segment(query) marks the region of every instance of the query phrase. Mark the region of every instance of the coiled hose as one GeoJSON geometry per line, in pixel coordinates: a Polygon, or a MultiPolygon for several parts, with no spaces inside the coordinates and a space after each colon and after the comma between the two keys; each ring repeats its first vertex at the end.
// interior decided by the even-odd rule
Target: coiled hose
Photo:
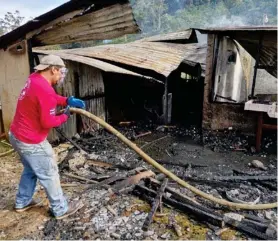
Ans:
{"type": "Polygon", "coordinates": [[[238,209],[255,210],[266,209],[277,208],[277,203],[258,204],[254,205],[237,203],[230,202],[226,200],[220,199],[206,193],[198,189],[184,181],[158,163],[139,148],[136,144],[132,142],[123,135],[118,131],[102,119],[94,115],[93,114],[82,109],[70,108],[70,112],[82,115],[94,121],[99,124],[117,137],[128,146],[132,149],[139,155],[147,162],[156,168],[161,172],[182,186],[188,189],[194,193],[202,197],[215,203],[222,204],[220,205],[226,206],[232,209],[238,209]]]}

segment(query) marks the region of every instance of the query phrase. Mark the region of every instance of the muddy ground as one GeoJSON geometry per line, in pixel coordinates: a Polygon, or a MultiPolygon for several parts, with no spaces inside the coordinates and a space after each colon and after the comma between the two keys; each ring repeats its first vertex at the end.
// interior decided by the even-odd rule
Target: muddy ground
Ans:
{"type": "MultiPolygon", "coordinates": [[[[60,162],[61,184],[75,184],[75,187],[63,187],[65,193],[69,200],[76,199],[81,199],[85,206],[76,214],[64,220],[56,221],[48,211],[48,204],[43,190],[38,184],[36,196],[46,199],[42,206],[20,214],[13,212],[13,205],[22,167],[16,154],[0,158],[0,239],[142,239],[190,239],[194,240],[215,239],[253,239],[251,235],[230,228],[222,229],[203,220],[198,220],[188,213],[178,211],[171,206],[163,205],[163,209],[155,216],[148,232],[143,232],[141,228],[150,210],[150,206],[143,197],[132,192],[119,195],[111,195],[107,189],[101,188],[94,189],[90,188],[86,189],[84,182],[64,175],[69,172],[93,180],[97,176],[105,175],[112,176],[116,173],[127,172],[121,167],[125,166],[130,168],[143,167],[147,170],[152,169],[156,174],[160,174],[142,160],[116,138],[104,131],[100,131],[94,134],[82,137],[76,136],[75,141],[85,150],[91,153],[91,159],[113,164],[114,168],[95,167],[91,165],[88,158],[73,149],[69,150],[69,145],[61,145],[54,147],[60,162]],[[178,237],[170,222],[173,217],[181,228],[182,236],[178,237]]],[[[225,182],[235,185],[221,186],[221,183],[214,183],[208,182],[215,177],[239,175],[237,173],[268,176],[277,175],[276,139],[269,136],[264,136],[262,153],[256,154],[253,147],[254,138],[231,131],[215,134],[205,132],[202,139],[201,131],[194,128],[187,129],[173,128],[167,128],[144,124],[136,126],[118,127],[128,138],[135,141],[138,146],[143,146],[143,150],[153,158],[158,161],[172,164],[162,164],[167,168],[203,191],[227,200],[226,192],[233,190],[251,190],[247,196],[242,193],[240,197],[246,201],[253,201],[258,197],[256,190],[260,192],[260,198],[259,203],[277,202],[277,180],[268,186],[259,182],[239,182],[229,181],[225,182]],[[259,160],[265,165],[266,171],[249,165],[253,160],[259,160]],[[151,131],[152,133],[144,137],[136,139],[136,135],[147,132],[151,131]],[[189,165],[180,166],[172,165],[176,163],[189,165]]],[[[220,212],[229,212],[221,207],[198,197],[189,191],[170,182],[169,186],[173,187],[204,205],[220,212]]],[[[234,211],[243,214],[251,214],[263,219],[267,219],[277,226],[277,209],[272,210],[252,211],[234,211]]],[[[1,153],[9,148],[5,145],[1,145],[1,153]]]]}

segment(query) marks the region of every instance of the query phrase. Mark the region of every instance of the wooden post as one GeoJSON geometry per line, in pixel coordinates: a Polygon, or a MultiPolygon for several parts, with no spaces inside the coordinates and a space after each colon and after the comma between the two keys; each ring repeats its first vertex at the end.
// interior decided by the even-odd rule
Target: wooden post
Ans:
{"type": "Polygon", "coordinates": [[[33,73],[34,71],[34,66],[35,68],[34,63],[34,55],[32,51],[32,45],[31,40],[27,40],[27,44],[28,54],[29,61],[30,73],[33,73]]]}

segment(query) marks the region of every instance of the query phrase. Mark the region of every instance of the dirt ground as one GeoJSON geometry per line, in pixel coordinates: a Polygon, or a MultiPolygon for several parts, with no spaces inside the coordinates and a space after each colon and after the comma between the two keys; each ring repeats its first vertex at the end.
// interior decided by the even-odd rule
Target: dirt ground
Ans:
{"type": "MultiPolygon", "coordinates": [[[[48,212],[48,203],[43,190],[38,186],[36,196],[46,199],[45,201],[42,206],[23,213],[18,213],[14,212],[13,208],[17,187],[22,169],[22,165],[19,161],[17,154],[13,154],[0,159],[0,239],[23,239],[27,238],[48,239],[74,239],[78,238],[91,239],[109,237],[103,236],[88,236],[88,229],[79,231],[75,236],[65,235],[66,228],[71,228],[63,221],[53,221],[48,212]]],[[[164,141],[146,152],[157,160],[161,159],[175,162],[185,162],[197,165],[205,165],[207,167],[193,168],[192,175],[198,173],[198,177],[207,177],[221,174],[224,175],[230,175],[234,169],[245,171],[250,171],[250,162],[255,159],[262,161],[268,167],[269,173],[277,173],[277,160],[276,155],[247,155],[240,151],[216,152],[195,142],[189,138],[182,138],[170,137],[170,140],[164,141]]],[[[175,211],[176,219],[185,231],[184,239],[208,239],[208,234],[212,235],[209,239],[217,238],[222,239],[245,239],[245,236],[229,228],[218,237],[211,234],[212,232],[206,225],[197,223],[186,215],[175,211]]],[[[121,213],[121,220],[126,215],[132,219],[136,227],[136,219],[141,225],[150,209],[149,204],[131,195],[125,197],[113,206],[121,213]],[[126,206],[122,207],[120,204],[126,200],[126,206]],[[127,207],[136,207],[131,210],[127,210],[127,207]]],[[[157,233],[156,238],[161,238],[167,229],[167,218],[157,217],[152,225],[152,229],[157,233]]],[[[81,197],[89,199],[91,203],[93,198],[98,198],[93,191],[85,196],[72,188],[64,188],[66,195],[70,197],[81,197]]],[[[183,168],[164,165],[180,176],[184,176],[188,171],[183,168]]],[[[261,199],[262,202],[277,201],[277,193],[269,192],[270,193],[261,199]]],[[[135,236],[130,235],[125,239],[145,239],[144,235],[139,232],[133,232],[135,236]]],[[[1,145],[0,149],[2,154],[8,147],[1,145]]],[[[99,149],[99,154],[107,155],[108,150],[104,151],[99,149]]],[[[146,141],[157,137],[150,136],[143,139],[146,141]]],[[[173,234],[169,238],[176,239],[172,231],[168,232],[173,234]]],[[[130,150],[127,156],[133,154],[130,150]]],[[[62,181],[66,180],[62,175],[62,181]]],[[[167,207],[164,212],[168,213],[167,207]]],[[[262,212],[261,216],[265,215],[262,212]]]]}
{"type": "MultiPolygon", "coordinates": [[[[19,213],[14,212],[14,203],[17,187],[22,169],[22,166],[16,154],[14,152],[13,154],[5,157],[0,158],[0,196],[1,194],[0,203],[0,239],[20,239],[29,234],[37,230],[39,226],[42,226],[48,219],[47,209],[39,207],[31,210],[29,212],[19,213]]],[[[36,195],[39,197],[45,197],[43,190],[39,190],[36,195]]],[[[7,147],[2,145],[0,149],[1,149],[1,153],[8,149],[7,147]]]]}

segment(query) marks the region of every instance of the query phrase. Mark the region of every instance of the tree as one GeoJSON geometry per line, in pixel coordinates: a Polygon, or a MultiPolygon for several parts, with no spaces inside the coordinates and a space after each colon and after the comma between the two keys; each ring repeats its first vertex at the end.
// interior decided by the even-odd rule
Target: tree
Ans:
{"type": "Polygon", "coordinates": [[[134,7],[134,11],[135,17],[144,33],[157,33],[161,32],[162,28],[163,19],[166,13],[167,13],[168,7],[164,0],[137,0],[135,3],[134,7]]]}
{"type": "Polygon", "coordinates": [[[0,35],[2,30],[2,34],[3,34],[7,33],[17,28],[21,25],[23,20],[25,18],[20,16],[20,13],[17,9],[14,13],[10,12],[7,12],[4,17],[5,18],[0,18],[0,35]]]}

